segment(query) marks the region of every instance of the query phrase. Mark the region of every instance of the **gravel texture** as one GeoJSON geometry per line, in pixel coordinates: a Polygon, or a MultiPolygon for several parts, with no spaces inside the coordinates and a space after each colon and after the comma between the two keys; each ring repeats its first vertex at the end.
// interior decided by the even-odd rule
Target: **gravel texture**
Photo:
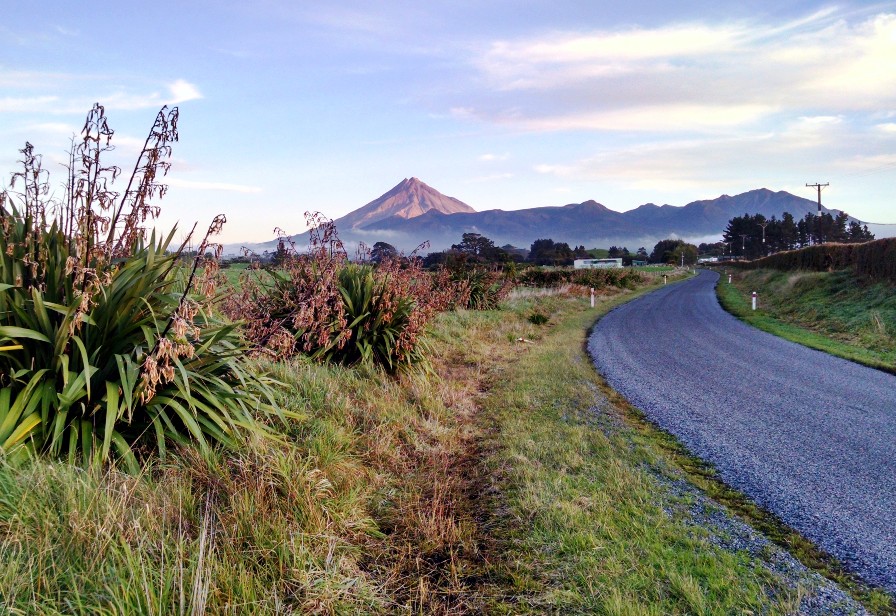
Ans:
{"type": "Polygon", "coordinates": [[[721,309],[715,296],[716,272],[701,271],[695,278],[663,288],[613,310],[597,323],[589,340],[589,350],[596,365],[610,385],[664,429],[675,435],[691,452],[714,465],[724,481],[742,491],[830,553],[869,582],[896,594],[896,377],[789,342],[745,325],[721,309]]]}

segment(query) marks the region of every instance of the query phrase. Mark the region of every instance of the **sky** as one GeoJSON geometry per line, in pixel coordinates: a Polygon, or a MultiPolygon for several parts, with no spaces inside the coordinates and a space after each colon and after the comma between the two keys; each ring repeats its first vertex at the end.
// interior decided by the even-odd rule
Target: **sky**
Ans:
{"type": "Polygon", "coordinates": [[[896,224],[896,2],[721,1],[597,0],[466,0],[414,2],[159,1],[94,4],[48,0],[38,6],[18,1],[6,3],[0,27],[0,174],[7,183],[26,140],[42,155],[54,189],[60,194],[67,152],[94,101],[104,105],[114,134],[109,161],[130,169],[161,105],[178,106],[180,142],[175,143],[158,227],[205,228],[221,212],[229,219],[220,238],[225,244],[273,239],[275,227],[294,234],[305,230],[304,211],[318,211],[335,219],[377,198],[405,178],[415,177],[479,210],[557,206],[592,199],[621,212],[647,203],[680,205],[765,187],[815,199],[816,191],[805,184],[826,183],[822,203],[868,222],[896,224]]]}

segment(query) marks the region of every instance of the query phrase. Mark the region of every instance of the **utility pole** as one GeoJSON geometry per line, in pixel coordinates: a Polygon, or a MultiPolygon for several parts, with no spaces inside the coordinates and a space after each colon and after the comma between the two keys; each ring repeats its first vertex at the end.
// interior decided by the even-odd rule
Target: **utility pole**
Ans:
{"type": "Polygon", "coordinates": [[[762,230],[763,257],[764,256],[766,255],[766,250],[765,246],[766,242],[765,235],[765,230],[769,222],[765,221],[767,222],[759,223],[758,223],[762,230]]]}
{"type": "Polygon", "coordinates": [[[821,184],[820,183],[810,184],[806,183],[806,187],[813,187],[817,189],[817,200],[818,206],[817,215],[821,216],[821,207],[822,209],[821,200],[821,192],[823,188],[829,186],[829,183],[821,184]]]}

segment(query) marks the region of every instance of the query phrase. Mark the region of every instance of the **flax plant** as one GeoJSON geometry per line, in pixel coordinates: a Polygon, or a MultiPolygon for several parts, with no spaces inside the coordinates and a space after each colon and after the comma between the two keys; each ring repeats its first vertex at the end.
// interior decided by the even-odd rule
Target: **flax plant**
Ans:
{"type": "Polygon", "coordinates": [[[306,214],[311,233],[308,252],[299,255],[287,238],[281,238],[282,258],[278,268],[270,269],[263,278],[250,270],[241,282],[241,292],[231,297],[225,311],[234,318],[242,318],[254,353],[280,358],[303,354],[320,361],[349,365],[367,363],[383,367],[389,372],[424,361],[426,348],[424,337],[426,325],[435,314],[452,306],[459,289],[446,274],[433,278],[415,258],[387,258],[376,265],[351,263],[332,222],[317,214],[306,214]]]}
{"type": "Polygon", "coordinates": [[[0,193],[0,434],[0,449],[13,460],[35,452],[80,463],[106,462],[114,455],[135,471],[138,456],[154,450],[163,456],[171,443],[195,442],[204,451],[213,443],[234,444],[241,429],[262,430],[255,416],[272,411],[266,378],[256,375],[244,364],[245,348],[233,325],[218,321],[213,316],[215,261],[204,256],[216,249],[210,240],[224,222],[223,215],[214,220],[190,268],[181,260],[188,240],[172,251],[173,230],[163,237],[144,228],[159,212],[151,200],[162,196],[166,188],[156,180],[167,172],[172,142],[177,140],[177,108],[160,110],[123,194],[111,189],[121,170],[104,162],[103,154],[111,149],[112,134],[102,106],[97,104],[89,113],[82,132],[82,141],[72,149],[65,194],[61,202],[50,199],[47,175],[29,143],[23,150],[22,171],[14,174],[9,190],[0,193]]]}

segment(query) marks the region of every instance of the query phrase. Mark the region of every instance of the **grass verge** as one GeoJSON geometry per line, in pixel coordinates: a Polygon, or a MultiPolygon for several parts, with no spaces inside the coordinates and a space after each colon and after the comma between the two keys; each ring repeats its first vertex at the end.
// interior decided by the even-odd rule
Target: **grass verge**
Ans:
{"type": "Polygon", "coordinates": [[[497,311],[460,311],[443,315],[433,324],[433,373],[410,372],[393,379],[378,371],[323,366],[303,361],[266,366],[282,384],[280,405],[291,413],[278,440],[253,438],[234,450],[203,456],[185,447],[163,464],[147,465],[138,477],[34,459],[23,467],[0,464],[0,607],[9,614],[242,613],[424,613],[428,614],[523,613],[690,614],[787,613],[800,601],[800,591],[781,584],[749,555],[723,550],[679,512],[688,506],[688,496],[669,493],[658,474],[675,474],[675,461],[662,434],[641,422],[602,385],[584,351],[585,332],[599,313],[633,296],[632,290],[602,290],[597,310],[589,309],[587,294],[523,292],[497,311]]]}
{"type": "MultiPolygon", "coordinates": [[[[716,614],[795,613],[806,590],[783,583],[747,553],[721,549],[699,528],[677,514],[682,496],[670,494],[656,476],[678,477],[682,475],[738,513],[811,566],[847,585],[851,592],[877,613],[890,613],[890,596],[858,583],[796,533],[717,479],[712,469],[688,454],[673,438],[653,426],[596,375],[584,350],[585,334],[597,315],[632,297],[628,295],[604,298],[596,313],[583,302],[560,297],[530,298],[508,307],[518,318],[533,313],[551,315],[548,325],[533,332],[518,329],[534,343],[516,346],[516,360],[498,359],[488,370],[489,393],[484,401],[489,471],[493,515],[482,524],[495,535],[500,558],[492,561],[489,582],[482,591],[490,613],[716,614]]],[[[490,348],[501,348],[496,337],[487,343],[490,348]]],[[[471,325],[458,319],[457,332],[471,325]]]]}
{"type": "Polygon", "coordinates": [[[762,330],[797,343],[874,368],[896,374],[896,288],[886,283],[868,284],[856,279],[850,271],[827,272],[782,272],[772,270],[724,271],[716,290],[721,305],[734,316],[762,330]],[[758,310],[752,311],[750,294],[755,290],[759,295],[758,310]],[[728,284],[725,277],[732,274],[732,284],[728,284]]]}

